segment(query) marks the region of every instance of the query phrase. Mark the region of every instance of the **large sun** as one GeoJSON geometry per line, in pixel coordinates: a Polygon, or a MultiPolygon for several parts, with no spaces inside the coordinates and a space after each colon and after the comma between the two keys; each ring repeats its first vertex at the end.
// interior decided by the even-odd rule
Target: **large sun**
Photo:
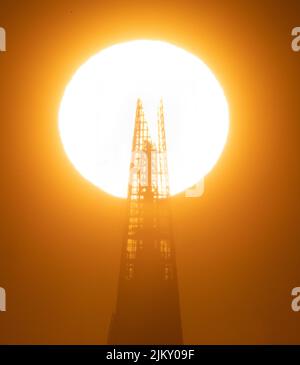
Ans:
{"type": "Polygon", "coordinates": [[[178,47],[162,41],[138,40],[115,45],[105,49],[89,59],[79,68],[67,86],[60,106],[59,117],[59,129],[64,148],[70,160],[82,176],[106,192],[118,197],[126,197],[128,184],[130,160],[137,99],[142,99],[146,117],[151,132],[157,122],[157,109],[160,99],[163,98],[168,158],[170,189],[172,195],[182,191],[195,184],[208,174],[218,160],[226,142],[229,125],[229,116],[228,105],[221,86],[209,68],[196,56],[178,47]]]}

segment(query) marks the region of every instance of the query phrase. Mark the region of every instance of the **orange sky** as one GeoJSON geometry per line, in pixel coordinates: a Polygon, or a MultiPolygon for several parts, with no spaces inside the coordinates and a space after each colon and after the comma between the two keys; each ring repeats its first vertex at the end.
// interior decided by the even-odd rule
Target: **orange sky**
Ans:
{"type": "Polygon", "coordinates": [[[300,314],[291,311],[291,289],[300,284],[299,210],[300,206],[299,137],[300,129],[299,116],[300,53],[291,51],[291,29],[299,24],[300,1],[265,1],[256,4],[237,1],[152,1],[148,3],[139,1],[73,1],[51,2],[0,0],[0,25],[7,30],[7,53],[0,53],[1,223],[0,262],[0,285],[7,290],[7,313],[0,313],[0,343],[67,343],[90,344],[105,343],[110,319],[115,303],[122,233],[125,220],[125,205],[123,201],[105,194],[87,182],[75,171],[64,152],[58,134],[57,113],[65,85],[79,65],[102,48],[118,42],[134,39],[161,39],[178,45],[197,55],[208,64],[222,85],[230,105],[231,127],[228,142],[222,157],[207,179],[205,194],[199,199],[186,199],[182,196],[175,197],[172,202],[184,336],[185,343],[300,343],[300,314]]]}

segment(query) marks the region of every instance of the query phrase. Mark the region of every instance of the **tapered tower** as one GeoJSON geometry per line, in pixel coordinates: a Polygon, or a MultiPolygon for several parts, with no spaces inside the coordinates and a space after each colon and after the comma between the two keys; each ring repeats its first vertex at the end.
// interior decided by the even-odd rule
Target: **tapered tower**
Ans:
{"type": "Polygon", "coordinates": [[[171,218],[169,206],[169,185],[163,103],[161,99],[158,110],[157,133],[157,140],[155,144],[151,139],[147,123],[144,115],[142,103],[140,98],[137,103],[128,189],[128,216],[121,257],[116,309],[112,317],[108,339],[108,343],[113,344],[182,344],[182,334],[174,244],[172,235],[171,218]]]}

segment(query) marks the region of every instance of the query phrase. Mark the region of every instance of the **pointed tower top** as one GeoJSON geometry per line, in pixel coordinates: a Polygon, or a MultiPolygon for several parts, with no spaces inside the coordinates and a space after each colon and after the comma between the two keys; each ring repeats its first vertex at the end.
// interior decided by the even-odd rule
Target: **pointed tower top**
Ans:
{"type": "Polygon", "coordinates": [[[157,115],[158,113],[158,118],[160,118],[163,114],[164,112],[163,99],[161,96],[160,100],[157,115]]]}

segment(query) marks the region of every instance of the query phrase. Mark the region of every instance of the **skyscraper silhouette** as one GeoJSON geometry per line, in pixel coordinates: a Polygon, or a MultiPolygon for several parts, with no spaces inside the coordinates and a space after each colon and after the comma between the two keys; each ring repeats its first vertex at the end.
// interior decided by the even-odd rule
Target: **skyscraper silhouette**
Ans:
{"type": "Polygon", "coordinates": [[[118,288],[116,308],[111,320],[108,338],[108,343],[113,344],[182,344],[182,332],[175,255],[169,204],[169,186],[163,103],[161,99],[158,111],[157,134],[157,140],[156,144],[151,140],[147,123],[144,116],[142,103],[139,98],[137,103],[128,189],[128,219],[122,248],[118,288]]]}

